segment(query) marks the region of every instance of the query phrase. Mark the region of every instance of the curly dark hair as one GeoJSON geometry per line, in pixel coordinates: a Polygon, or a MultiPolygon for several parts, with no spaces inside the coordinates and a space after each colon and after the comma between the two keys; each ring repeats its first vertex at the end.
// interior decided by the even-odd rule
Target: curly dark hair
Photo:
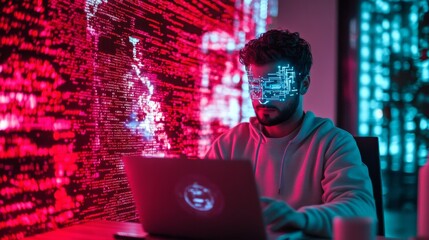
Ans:
{"type": "Polygon", "coordinates": [[[287,60],[291,62],[297,70],[298,74],[304,77],[308,76],[309,74],[312,63],[312,57],[310,44],[305,40],[301,38],[298,32],[293,33],[288,30],[273,29],[261,34],[260,37],[249,41],[239,53],[239,60],[248,70],[249,64],[263,65],[283,60],[287,60]]]}

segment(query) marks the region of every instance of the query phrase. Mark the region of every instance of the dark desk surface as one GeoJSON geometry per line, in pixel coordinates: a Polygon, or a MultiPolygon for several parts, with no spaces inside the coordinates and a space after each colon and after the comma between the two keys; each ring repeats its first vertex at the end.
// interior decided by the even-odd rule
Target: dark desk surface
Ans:
{"type": "Polygon", "coordinates": [[[144,232],[140,223],[119,222],[105,221],[92,221],[83,223],[60,229],[33,236],[25,239],[40,240],[65,240],[72,239],[89,240],[114,239],[113,234],[117,232],[126,232],[144,234],[144,232]]]}
{"type": "MultiPolygon", "coordinates": [[[[29,237],[28,240],[69,240],[73,239],[86,240],[103,240],[101,239],[114,240],[113,234],[117,232],[126,232],[131,233],[144,234],[140,223],[119,222],[105,221],[91,221],[88,222],[60,229],[29,237]]],[[[309,239],[307,238],[303,238],[296,234],[292,236],[288,235],[276,234],[269,235],[270,239],[309,239]]],[[[159,240],[162,238],[147,236],[146,239],[149,240],[159,240]]],[[[377,240],[391,239],[392,238],[377,237],[377,240]]]]}

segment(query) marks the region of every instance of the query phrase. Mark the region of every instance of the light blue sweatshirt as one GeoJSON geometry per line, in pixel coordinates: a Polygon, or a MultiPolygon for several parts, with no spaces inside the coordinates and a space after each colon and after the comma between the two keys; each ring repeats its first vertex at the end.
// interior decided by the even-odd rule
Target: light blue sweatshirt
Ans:
{"type": "Polygon", "coordinates": [[[353,136],[347,132],[334,126],[331,120],[317,117],[311,112],[306,112],[303,123],[293,133],[281,138],[267,138],[261,131],[262,127],[254,116],[249,123],[242,123],[219,136],[214,142],[206,155],[205,159],[222,159],[226,160],[237,159],[252,160],[255,176],[260,195],[277,199],[283,200],[298,211],[306,214],[308,221],[306,227],[303,231],[308,234],[328,237],[332,236],[332,226],[333,218],[337,216],[367,216],[377,219],[371,182],[367,167],[362,163],[360,153],[353,136]]]}

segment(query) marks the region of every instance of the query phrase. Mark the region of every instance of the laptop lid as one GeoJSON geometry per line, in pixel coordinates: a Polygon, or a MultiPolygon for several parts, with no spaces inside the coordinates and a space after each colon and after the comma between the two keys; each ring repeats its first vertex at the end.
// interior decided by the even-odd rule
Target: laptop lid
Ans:
{"type": "Polygon", "coordinates": [[[123,160],[127,176],[144,230],[153,235],[159,235],[198,239],[266,239],[265,230],[262,218],[262,213],[256,186],[250,161],[238,160],[234,161],[216,160],[192,160],[135,156],[125,156],[123,160]]]}

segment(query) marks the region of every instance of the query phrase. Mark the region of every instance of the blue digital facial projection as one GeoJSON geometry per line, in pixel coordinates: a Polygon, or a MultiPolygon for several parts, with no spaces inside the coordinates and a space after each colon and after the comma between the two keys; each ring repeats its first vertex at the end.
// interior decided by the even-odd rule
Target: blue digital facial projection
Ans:
{"type": "Polygon", "coordinates": [[[283,66],[278,66],[277,72],[269,73],[265,76],[260,76],[254,77],[250,67],[247,72],[249,83],[250,98],[253,100],[258,100],[261,104],[265,104],[269,101],[286,101],[287,97],[292,97],[298,95],[298,91],[296,81],[296,75],[293,66],[289,65],[283,66]]]}

